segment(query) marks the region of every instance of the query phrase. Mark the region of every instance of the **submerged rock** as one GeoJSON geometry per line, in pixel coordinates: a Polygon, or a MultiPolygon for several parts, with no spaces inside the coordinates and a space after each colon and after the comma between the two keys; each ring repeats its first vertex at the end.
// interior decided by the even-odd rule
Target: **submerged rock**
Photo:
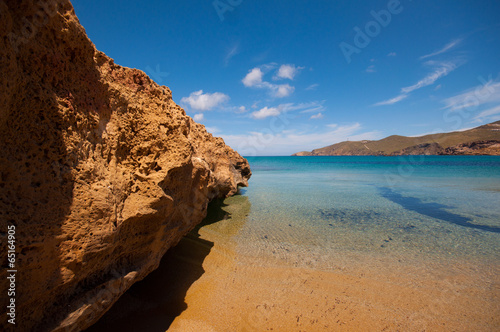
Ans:
{"type": "MultiPolygon", "coordinates": [[[[103,315],[126,289],[155,269],[164,253],[205,217],[208,202],[217,197],[225,197],[236,193],[238,186],[246,186],[251,172],[247,161],[218,138],[214,137],[201,125],[194,122],[173,100],[169,88],[156,84],[142,71],[119,66],[92,44],[79,22],[69,1],[63,0],[0,1],[0,239],[0,254],[3,274],[7,269],[7,226],[15,226],[16,262],[16,328],[24,331],[35,330],[75,331],[85,329],[103,315]]],[[[2,331],[12,327],[3,314],[0,322],[2,331]]],[[[0,306],[5,309],[10,299],[2,294],[0,306]]],[[[2,276],[0,283],[2,291],[8,288],[8,280],[2,276]]]]}

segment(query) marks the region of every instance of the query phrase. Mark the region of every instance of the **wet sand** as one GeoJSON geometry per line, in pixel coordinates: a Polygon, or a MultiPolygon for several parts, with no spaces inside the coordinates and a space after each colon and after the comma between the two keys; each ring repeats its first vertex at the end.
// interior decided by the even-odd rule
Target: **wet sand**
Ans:
{"type": "Polygon", "coordinates": [[[301,257],[306,264],[293,264],[301,254],[300,247],[288,246],[284,254],[276,255],[264,239],[242,241],[236,236],[244,226],[247,209],[243,203],[232,206],[223,205],[210,216],[203,226],[193,232],[167,253],[158,270],[131,288],[103,318],[90,331],[211,331],[491,331],[500,328],[500,266],[494,262],[487,264],[470,261],[443,260],[435,263],[414,259],[402,259],[398,256],[378,253],[339,252],[327,262],[308,261],[308,257],[301,257]],[[252,248],[246,248],[244,244],[253,243],[252,248]]]}

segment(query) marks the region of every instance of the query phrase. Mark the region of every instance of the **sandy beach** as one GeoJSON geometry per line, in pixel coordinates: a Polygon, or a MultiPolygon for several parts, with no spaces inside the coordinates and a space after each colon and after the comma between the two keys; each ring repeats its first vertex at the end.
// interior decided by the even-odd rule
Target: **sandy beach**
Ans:
{"type": "Polygon", "coordinates": [[[500,318],[491,313],[499,311],[499,284],[492,284],[487,288],[477,282],[487,272],[493,279],[495,271],[486,267],[475,276],[470,274],[466,277],[460,274],[460,270],[478,269],[471,266],[454,266],[436,271],[424,266],[394,266],[394,271],[386,268],[381,271],[363,268],[362,264],[339,271],[323,271],[285,266],[258,266],[230,261],[226,253],[215,246],[204,262],[205,274],[190,287],[185,300],[188,307],[173,322],[169,331],[364,331],[492,331],[500,325],[500,318]]]}
{"type": "MultiPolygon", "coordinates": [[[[315,262],[293,266],[295,250],[289,246],[288,255],[273,255],[271,250],[246,250],[233,239],[243,225],[245,207],[225,206],[232,213],[230,218],[213,215],[213,220],[193,232],[167,253],[158,270],[130,289],[117,303],[90,331],[120,330],[137,331],[293,331],[491,331],[500,326],[500,318],[494,313],[499,311],[500,290],[498,280],[499,266],[494,264],[482,265],[473,262],[424,264],[388,255],[349,253],[339,254],[333,263],[315,262]],[[267,258],[254,252],[267,253],[267,258]]],[[[264,242],[257,242],[256,248],[265,246],[264,242]]]]}

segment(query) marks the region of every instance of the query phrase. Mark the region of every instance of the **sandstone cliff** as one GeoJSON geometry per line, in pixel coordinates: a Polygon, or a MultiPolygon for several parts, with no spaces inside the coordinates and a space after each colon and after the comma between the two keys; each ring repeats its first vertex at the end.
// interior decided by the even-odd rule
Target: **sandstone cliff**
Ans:
{"type": "Polygon", "coordinates": [[[6,296],[7,226],[16,225],[16,331],[74,331],[84,329],[98,319],[126,289],[155,269],[166,250],[204,218],[208,202],[215,197],[223,197],[234,194],[239,186],[246,186],[251,174],[247,161],[191,119],[172,99],[172,93],[167,87],[158,85],[140,70],[121,67],[103,53],[96,50],[80,24],[69,1],[65,0],[0,0],[0,164],[0,203],[1,313],[0,330],[8,330],[13,327],[6,320],[5,309],[9,300],[6,296]]]}

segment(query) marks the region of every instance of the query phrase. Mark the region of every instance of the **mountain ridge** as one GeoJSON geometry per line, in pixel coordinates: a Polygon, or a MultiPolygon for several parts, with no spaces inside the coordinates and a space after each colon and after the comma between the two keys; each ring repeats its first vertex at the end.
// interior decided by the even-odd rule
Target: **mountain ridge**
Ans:
{"type": "Polygon", "coordinates": [[[457,131],[446,133],[439,133],[413,137],[397,135],[392,135],[379,140],[345,141],[309,151],[297,152],[291,156],[330,156],[369,155],[384,156],[409,155],[500,155],[500,121],[494,122],[463,131],[457,131]]]}

